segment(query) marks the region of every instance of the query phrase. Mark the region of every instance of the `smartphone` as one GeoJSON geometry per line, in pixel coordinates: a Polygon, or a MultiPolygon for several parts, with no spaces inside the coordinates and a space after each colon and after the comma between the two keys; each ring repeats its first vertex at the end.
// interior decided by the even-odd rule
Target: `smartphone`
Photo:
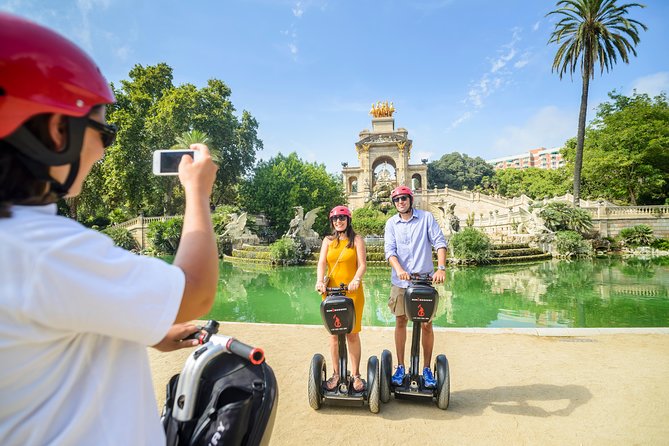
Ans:
{"type": "Polygon", "coordinates": [[[178,175],[178,167],[181,160],[184,155],[189,155],[195,159],[196,151],[192,150],[158,150],[153,152],[153,173],[156,175],[178,175]]]}

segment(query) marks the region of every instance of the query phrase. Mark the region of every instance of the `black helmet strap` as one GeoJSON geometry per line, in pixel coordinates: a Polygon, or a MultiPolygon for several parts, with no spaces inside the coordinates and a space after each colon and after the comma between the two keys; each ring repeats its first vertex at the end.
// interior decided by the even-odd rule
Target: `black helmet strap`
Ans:
{"type": "Polygon", "coordinates": [[[81,152],[83,144],[83,137],[86,129],[88,117],[75,117],[67,116],[68,136],[65,148],[61,151],[56,152],[49,148],[24,126],[5,138],[4,140],[13,146],[18,152],[18,158],[31,173],[38,179],[50,183],[52,191],[61,198],[65,196],[76,179],[79,169],[81,152]],[[49,166],[56,166],[70,164],[70,170],[65,182],[61,183],[50,176],[49,171],[49,166]]]}

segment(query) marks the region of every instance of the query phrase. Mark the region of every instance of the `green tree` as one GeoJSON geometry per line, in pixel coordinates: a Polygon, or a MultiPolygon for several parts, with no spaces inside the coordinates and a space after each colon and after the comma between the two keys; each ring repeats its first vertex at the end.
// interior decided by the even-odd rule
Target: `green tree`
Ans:
{"type": "Polygon", "coordinates": [[[533,199],[540,199],[563,195],[569,190],[568,177],[569,175],[566,168],[562,167],[558,169],[541,169],[537,168],[517,169],[502,169],[496,171],[492,180],[485,179],[483,183],[488,187],[482,190],[490,190],[503,196],[508,197],[515,197],[524,194],[533,199]]]}
{"type": "Polygon", "coordinates": [[[302,206],[305,212],[320,206],[322,208],[313,227],[320,235],[330,232],[327,214],[332,207],[345,203],[342,182],[327,172],[323,164],[303,162],[294,152],[287,156],[280,154],[270,160],[259,162],[251,178],[243,182],[240,188],[240,199],[243,207],[250,213],[264,213],[270,221],[278,237],[288,230],[290,221],[295,215],[294,206],[302,206]]]}
{"type": "Polygon", "coordinates": [[[257,121],[245,110],[237,117],[230,99],[231,91],[222,80],[212,79],[201,89],[191,84],[173,85],[172,68],[163,62],[153,66],[136,65],[129,71],[129,79],[121,81],[120,87],[112,86],[118,102],[107,108],[107,120],[120,128],[114,145],[108,148],[102,162],[96,165],[86,181],[86,186],[78,202],[79,219],[108,214],[114,209],[129,217],[142,211],[147,215],[183,213],[182,191],[171,195],[174,199],[167,203],[163,202],[168,190],[180,188],[167,178],[152,175],[152,151],[169,148],[186,132],[201,132],[208,136],[213,157],[220,161],[212,199],[216,205],[230,200],[230,191],[253,166],[256,152],[263,147],[257,136],[257,121]]]}
{"type": "Polygon", "coordinates": [[[465,154],[461,154],[458,152],[453,152],[442,156],[439,160],[429,163],[428,168],[428,188],[448,186],[457,190],[461,190],[465,188],[472,190],[475,186],[480,185],[484,177],[492,177],[494,173],[493,167],[480,157],[472,158],[465,154]]]}
{"type": "MultiPolygon", "coordinates": [[[[624,205],[655,204],[664,204],[669,192],[669,104],[665,93],[651,99],[648,95],[635,93],[629,97],[612,92],[608,94],[612,100],[599,105],[596,118],[587,130],[586,149],[583,159],[583,194],[594,199],[603,198],[624,205]]],[[[569,163],[575,156],[573,144],[568,144],[564,154],[569,163]]]]}
{"type": "Polygon", "coordinates": [[[582,80],[582,87],[577,136],[577,146],[574,161],[573,193],[575,206],[579,206],[581,173],[585,132],[588,95],[590,78],[594,78],[595,66],[599,62],[600,73],[610,70],[619,58],[629,64],[629,53],[636,55],[635,45],[639,42],[639,28],[646,30],[647,26],[636,20],[627,18],[628,10],[633,7],[645,7],[637,3],[617,5],[615,0],[561,0],[555,5],[559,8],[546,15],[557,15],[559,19],[548,43],[555,43],[559,46],[553,62],[552,71],[557,71],[560,78],[568,71],[572,77],[579,66],[582,80]]]}

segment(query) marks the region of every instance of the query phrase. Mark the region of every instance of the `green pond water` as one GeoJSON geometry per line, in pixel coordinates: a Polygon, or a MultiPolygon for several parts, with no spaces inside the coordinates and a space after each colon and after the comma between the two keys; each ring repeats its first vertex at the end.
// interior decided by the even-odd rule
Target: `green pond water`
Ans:
{"type": "MultiPolygon", "coordinates": [[[[441,298],[433,324],[440,327],[669,327],[669,259],[644,260],[603,259],[574,261],[547,261],[539,263],[505,266],[485,266],[447,269],[446,283],[436,286],[441,298]]],[[[316,267],[288,267],[263,270],[234,266],[227,262],[221,262],[219,288],[214,306],[207,318],[228,321],[264,323],[321,325],[319,308],[321,298],[314,290],[316,267]]],[[[369,268],[364,278],[365,304],[362,324],[369,326],[394,326],[394,318],[386,304],[390,288],[390,267],[369,268]]]]}

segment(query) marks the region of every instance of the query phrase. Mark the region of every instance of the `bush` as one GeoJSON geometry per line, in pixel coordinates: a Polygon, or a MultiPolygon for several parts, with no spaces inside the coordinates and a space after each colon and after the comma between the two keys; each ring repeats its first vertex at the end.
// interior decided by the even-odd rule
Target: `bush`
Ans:
{"type": "Polygon", "coordinates": [[[371,235],[381,236],[384,234],[385,224],[389,216],[378,210],[367,207],[353,210],[352,217],[352,225],[357,234],[363,237],[371,235]]]}
{"type": "Polygon", "coordinates": [[[563,257],[585,256],[589,255],[591,251],[590,247],[579,233],[574,231],[560,231],[556,233],[556,246],[558,254],[563,257]]]}
{"type": "Polygon", "coordinates": [[[282,263],[288,265],[302,263],[303,259],[301,255],[301,250],[298,242],[296,242],[293,238],[287,237],[283,237],[270,245],[270,257],[273,262],[278,263],[282,263]]]}
{"type": "Polygon", "coordinates": [[[665,238],[658,238],[651,243],[651,247],[660,250],[665,251],[669,251],[669,239],[665,238]]]}
{"type": "Polygon", "coordinates": [[[640,246],[650,246],[654,239],[653,234],[653,229],[646,225],[641,224],[630,228],[625,228],[620,231],[619,237],[623,245],[632,248],[640,246]]]}
{"type": "Polygon", "coordinates": [[[465,227],[464,229],[456,233],[450,238],[450,242],[453,254],[456,258],[465,260],[473,260],[477,262],[482,262],[487,260],[490,256],[491,242],[487,235],[477,229],[469,227],[465,227]]]}
{"type": "Polygon", "coordinates": [[[592,220],[590,216],[587,212],[568,203],[564,202],[550,202],[540,211],[539,216],[544,220],[546,227],[553,231],[575,231],[582,234],[592,230],[592,220]]]}
{"type": "Polygon", "coordinates": [[[113,240],[115,245],[127,250],[132,251],[139,251],[140,248],[138,243],[128,230],[124,228],[117,227],[113,228],[109,228],[102,231],[101,232],[109,236],[113,240]]]}
{"type": "Polygon", "coordinates": [[[160,254],[167,255],[171,255],[175,254],[179,244],[183,225],[183,217],[175,217],[164,221],[155,221],[150,223],[148,229],[148,236],[155,251],[160,254]]]}

